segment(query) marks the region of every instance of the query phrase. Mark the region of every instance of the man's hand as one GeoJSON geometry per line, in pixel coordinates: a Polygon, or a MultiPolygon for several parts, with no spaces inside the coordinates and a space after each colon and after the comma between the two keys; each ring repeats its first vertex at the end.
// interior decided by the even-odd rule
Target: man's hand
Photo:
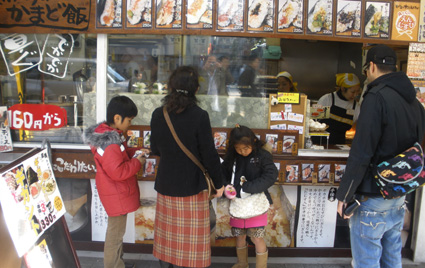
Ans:
{"type": "Polygon", "coordinates": [[[343,212],[344,208],[346,207],[346,203],[342,202],[343,201],[338,201],[337,211],[340,216],[344,219],[348,219],[351,218],[352,215],[348,216],[344,215],[343,212]]]}

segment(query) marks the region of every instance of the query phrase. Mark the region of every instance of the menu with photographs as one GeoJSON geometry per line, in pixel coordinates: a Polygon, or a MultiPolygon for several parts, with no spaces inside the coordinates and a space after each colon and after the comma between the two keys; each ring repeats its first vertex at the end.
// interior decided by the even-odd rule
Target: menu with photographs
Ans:
{"type": "Polygon", "coordinates": [[[213,0],[187,0],[186,17],[186,27],[189,29],[212,29],[213,0]]]}
{"type": "Polygon", "coordinates": [[[425,79],[425,64],[424,66],[425,58],[425,43],[410,43],[409,45],[408,60],[407,68],[407,72],[406,72],[408,77],[413,80],[420,80],[424,81],[425,79]]]}
{"type": "Polygon", "coordinates": [[[413,41],[417,41],[418,37],[420,8],[420,3],[407,2],[395,1],[393,7],[394,8],[393,15],[392,31],[391,39],[394,40],[413,41]]]}
{"type": "Polygon", "coordinates": [[[106,28],[122,28],[122,0],[97,0],[96,11],[96,17],[97,27],[106,28]]]}
{"type": "Polygon", "coordinates": [[[218,0],[217,24],[217,31],[242,31],[244,28],[244,14],[245,6],[243,0],[218,0]]]}
{"type": "Polygon", "coordinates": [[[273,15],[274,7],[274,0],[249,0],[248,3],[247,17],[248,31],[267,32],[273,32],[274,28],[274,13],[273,15]]]}
{"type": "Polygon", "coordinates": [[[152,0],[127,0],[126,6],[125,19],[125,24],[126,28],[140,28],[147,29],[152,28],[152,0]]]}
{"type": "Polygon", "coordinates": [[[332,35],[333,13],[333,0],[308,0],[308,4],[307,11],[308,9],[307,20],[307,33],[309,34],[332,35]]]}
{"type": "Polygon", "coordinates": [[[335,21],[336,19],[336,35],[340,36],[361,37],[361,0],[356,1],[350,0],[339,0],[337,3],[337,11],[335,21]]]}
{"type": "Polygon", "coordinates": [[[6,224],[15,247],[19,256],[23,255],[33,246],[40,236],[66,212],[62,197],[57,186],[56,180],[51,166],[47,149],[46,149],[14,162],[8,166],[1,169],[0,186],[0,199],[6,224]]]}
{"type": "Polygon", "coordinates": [[[365,6],[364,25],[364,37],[376,38],[383,39],[389,39],[389,33],[390,13],[391,3],[387,2],[377,2],[367,1],[365,6]]]}
{"type": "Polygon", "coordinates": [[[304,0],[278,0],[277,17],[277,25],[279,33],[286,33],[303,34],[303,28],[304,0]]]}
{"type": "Polygon", "coordinates": [[[156,0],[156,28],[165,29],[182,29],[182,16],[181,18],[182,10],[182,0],[156,0]]]}

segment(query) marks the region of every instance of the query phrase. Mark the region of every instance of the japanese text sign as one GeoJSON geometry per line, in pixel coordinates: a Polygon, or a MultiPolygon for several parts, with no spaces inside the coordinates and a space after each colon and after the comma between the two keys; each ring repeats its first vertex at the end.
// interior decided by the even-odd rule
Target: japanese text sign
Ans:
{"type": "Polygon", "coordinates": [[[284,103],[299,104],[300,102],[300,94],[298,93],[279,93],[278,92],[277,97],[279,103],[284,103]]]}
{"type": "Polygon", "coordinates": [[[41,104],[17,104],[12,106],[8,109],[8,113],[10,122],[10,129],[33,130],[47,130],[53,128],[60,128],[67,125],[67,115],[66,110],[60,107],[55,105],[41,104]]]}

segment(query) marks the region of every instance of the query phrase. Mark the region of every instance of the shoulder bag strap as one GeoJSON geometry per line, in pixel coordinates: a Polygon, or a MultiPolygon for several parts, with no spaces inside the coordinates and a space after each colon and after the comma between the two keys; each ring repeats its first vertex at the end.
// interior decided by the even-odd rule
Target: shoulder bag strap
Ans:
{"type": "Polygon", "coordinates": [[[164,106],[163,109],[163,113],[168,126],[175,140],[184,153],[201,169],[204,174],[206,173],[206,169],[204,167],[194,155],[186,148],[177,135],[174,128],[167,111],[166,106],[164,106]]]}

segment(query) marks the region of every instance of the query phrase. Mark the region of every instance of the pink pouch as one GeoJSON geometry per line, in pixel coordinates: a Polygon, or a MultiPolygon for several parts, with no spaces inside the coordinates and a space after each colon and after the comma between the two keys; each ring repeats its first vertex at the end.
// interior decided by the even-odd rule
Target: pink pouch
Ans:
{"type": "Polygon", "coordinates": [[[245,229],[248,228],[260,227],[268,225],[267,224],[267,213],[264,213],[264,214],[254,217],[247,219],[241,219],[230,217],[230,225],[233,227],[245,229]]]}

